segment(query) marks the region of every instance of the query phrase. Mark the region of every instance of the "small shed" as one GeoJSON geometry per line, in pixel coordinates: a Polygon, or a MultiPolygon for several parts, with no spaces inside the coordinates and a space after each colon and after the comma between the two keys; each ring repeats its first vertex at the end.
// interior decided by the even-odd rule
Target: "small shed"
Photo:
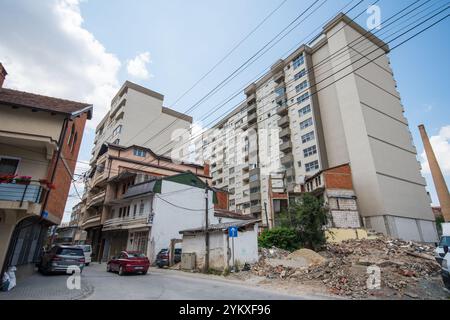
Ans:
{"type": "MultiPolygon", "coordinates": [[[[257,241],[258,231],[258,222],[261,220],[246,220],[242,221],[238,221],[214,224],[210,225],[208,229],[209,235],[209,265],[211,269],[222,270],[233,267],[233,241],[234,243],[234,260],[236,265],[241,267],[246,263],[254,263],[258,261],[258,245],[257,241]],[[228,230],[232,226],[237,227],[238,231],[237,237],[233,239],[229,237],[228,230]]],[[[183,254],[195,254],[196,258],[195,268],[200,269],[204,268],[205,256],[205,240],[206,232],[205,228],[200,227],[179,231],[182,236],[182,248],[183,254]]]]}

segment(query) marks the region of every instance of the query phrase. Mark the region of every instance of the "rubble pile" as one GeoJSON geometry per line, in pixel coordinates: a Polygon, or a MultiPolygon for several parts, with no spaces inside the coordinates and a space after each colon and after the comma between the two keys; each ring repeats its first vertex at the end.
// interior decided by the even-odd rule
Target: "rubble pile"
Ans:
{"type": "MultiPolygon", "coordinates": [[[[428,279],[439,275],[440,267],[433,257],[433,247],[412,242],[408,242],[384,237],[373,239],[349,240],[339,243],[327,244],[324,251],[318,252],[323,259],[318,259],[305,250],[302,254],[299,250],[290,254],[282,250],[274,248],[270,249],[261,249],[259,261],[252,266],[251,270],[254,274],[272,279],[278,278],[289,279],[303,283],[321,283],[326,286],[331,293],[354,298],[362,298],[372,295],[402,295],[415,296],[411,291],[420,280],[428,279]],[[379,267],[381,284],[381,290],[373,289],[368,281],[374,281],[369,272],[372,268],[367,267],[374,266],[379,267]],[[297,258],[307,258],[308,263],[296,268],[292,261],[297,258]],[[278,264],[272,263],[279,260],[278,264]]],[[[376,286],[375,282],[371,283],[376,286]]]]}

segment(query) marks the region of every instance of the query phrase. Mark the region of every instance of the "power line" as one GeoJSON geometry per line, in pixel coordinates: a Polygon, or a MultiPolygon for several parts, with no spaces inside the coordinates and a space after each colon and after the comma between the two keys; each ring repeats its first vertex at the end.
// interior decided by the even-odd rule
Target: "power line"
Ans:
{"type": "MultiPolygon", "coordinates": [[[[304,93],[310,89],[308,88],[303,91],[299,92],[298,94],[293,97],[291,97],[291,99],[304,93]]],[[[331,75],[320,81],[319,83],[324,81],[325,80],[326,80],[332,76],[334,76],[334,74],[331,74],[331,75]]],[[[191,141],[200,136],[201,136],[201,134],[199,135],[198,136],[191,139],[188,140],[191,141]]],[[[211,123],[217,120],[217,118],[215,119],[211,122],[209,123],[211,123]]],[[[346,61],[345,60],[340,63],[341,65],[342,63],[346,61]]],[[[276,105],[274,109],[278,108],[278,106],[277,107],[276,105]]],[[[390,41],[392,41],[398,38],[398,37],[392,40],[390,41]]],[[[346,60],[351,60],[351,58],[350,58],[346,60]]],[[[266,96],[268,96],[273,93],[271,93],[266,96]]],[[[268,119],[265,119],[262,121],[266,120],[268,119]]],[[[361,37],[363,37],[362,35],[361,37]]],[[[312,69],[311,67],[310,69],[312,69]]],[[[293,91],[292,89],[291,91],[293,91]]]]}
{"type": "MultiPolygon", "coordinates": [[[[446,10],[448,9],[443,10],[429,18],[425,21],[419,24],[414,27],[403,33],[399,36],[395,38],[390,41],[391,42],[397,39],[407,33],[416,28],[427,21],[446,10]]],[[[333,84],[352,73],[353,72],[351,72],[340,78],[339,79],[332,82],[319,90],[310,94],[310,97],[333,84]]],[[[366,65],[371,62],[372,62],[382,56],[384,53],[382,55],[378,56],[374,59],[371,59],[366,63],[357,69],[355,71],[366,65]]],[[[296,96],[300,95],[309,90],[309,88],[297,94],[293,97],[291,97],[291,99],[296,97],[296,96]]],[[[322,82],[335,75],[335,73],[330,75],[330,76],[326,78],[321,80],[320,82],[322,82]]],[[[265,121],[269,118],[265,118],[265,119],[259,121],[255,123],[255,125],[263,121],[265,121]]],[[[363,58],[367,58],[368,60],[367,56],[364,56],[354,62],[360,61],[363,58]]],[[[349,66],[345,66],[345,67],[336,72],[337,73],[343,70],[349,66]]],[[[271,111],[278,108],[278,106],[275,106],[271,111]]],[[[399,46],[397,46],[392,48],[391,47],[391,51],[396,48],[399,46]]],[[[372,53],[378,49],[378,47],[373,51],[368,54],[372,53]]],[[[211,143],[207,143],[208,146],[211,143]]],[[[444,19],[447,17],[443,18],[444,19]]],[[[191,138],[190,141],[192,140],[191,138]]]]}

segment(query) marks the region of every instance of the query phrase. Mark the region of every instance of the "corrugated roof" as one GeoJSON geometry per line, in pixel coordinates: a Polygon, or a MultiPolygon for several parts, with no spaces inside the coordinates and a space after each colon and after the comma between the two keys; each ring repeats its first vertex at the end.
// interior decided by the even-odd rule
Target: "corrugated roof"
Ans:
{"type": "Polygon", "coordinates": [[[80,112],[89,112],[88,119],[92,117],[92,104],[83,103],[67,100],[46,96],[4,88],[0,88],[0,104],[1,104],[19,107],[25,107],[43,111],[74,115],[80,112]]]}
{"type": "MultiPolygon", "coordinates": [[[[213,224],[209,226],[208,231],[226,230],[230,227],[235,226],[239,228],[254,224],[260,221],[259,219],[252,219],[254,220],[242,221],[229,222],[225,223],[213,224]]],[[[197,227],[199,228],[186,229],[178,232],[181,234],[188,233],[196,233],[200,232],[201,233],[205,231],[204,227],[197,227]]]]}

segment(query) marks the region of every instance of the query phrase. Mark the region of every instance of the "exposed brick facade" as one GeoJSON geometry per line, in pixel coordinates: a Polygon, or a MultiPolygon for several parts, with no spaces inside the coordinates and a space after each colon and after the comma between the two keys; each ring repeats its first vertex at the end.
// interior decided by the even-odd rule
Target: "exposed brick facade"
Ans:
{"type": "Polygon", "coordinates": [[[323,172],[325,183],[325,188],[336,189],[345,189],[352,190],[353,186],[350,166],[347,164],[328,169],[323,172]]]}
{"type": "MultiPolygon", "coordinates": [[[[79,117],[75,118],[69,122],[65,134],[64,141],[62,142],[61,157],[57,164],[56,171],[53,182],[55,186],[55,189],[51,190],[45,210],[59,218],[62,219],[71,184],[72,177],[75,170],[86,121],[89,113],[82,113],[79,117]],[[71,136],[72,130],[73,126],[73,133],[71,136]]],[[[48,179],[50,181],[57,154],[55,153],[48,175],[48,179]]],[[[79,190],[81,194],[83,190],[79,190]]]]}

